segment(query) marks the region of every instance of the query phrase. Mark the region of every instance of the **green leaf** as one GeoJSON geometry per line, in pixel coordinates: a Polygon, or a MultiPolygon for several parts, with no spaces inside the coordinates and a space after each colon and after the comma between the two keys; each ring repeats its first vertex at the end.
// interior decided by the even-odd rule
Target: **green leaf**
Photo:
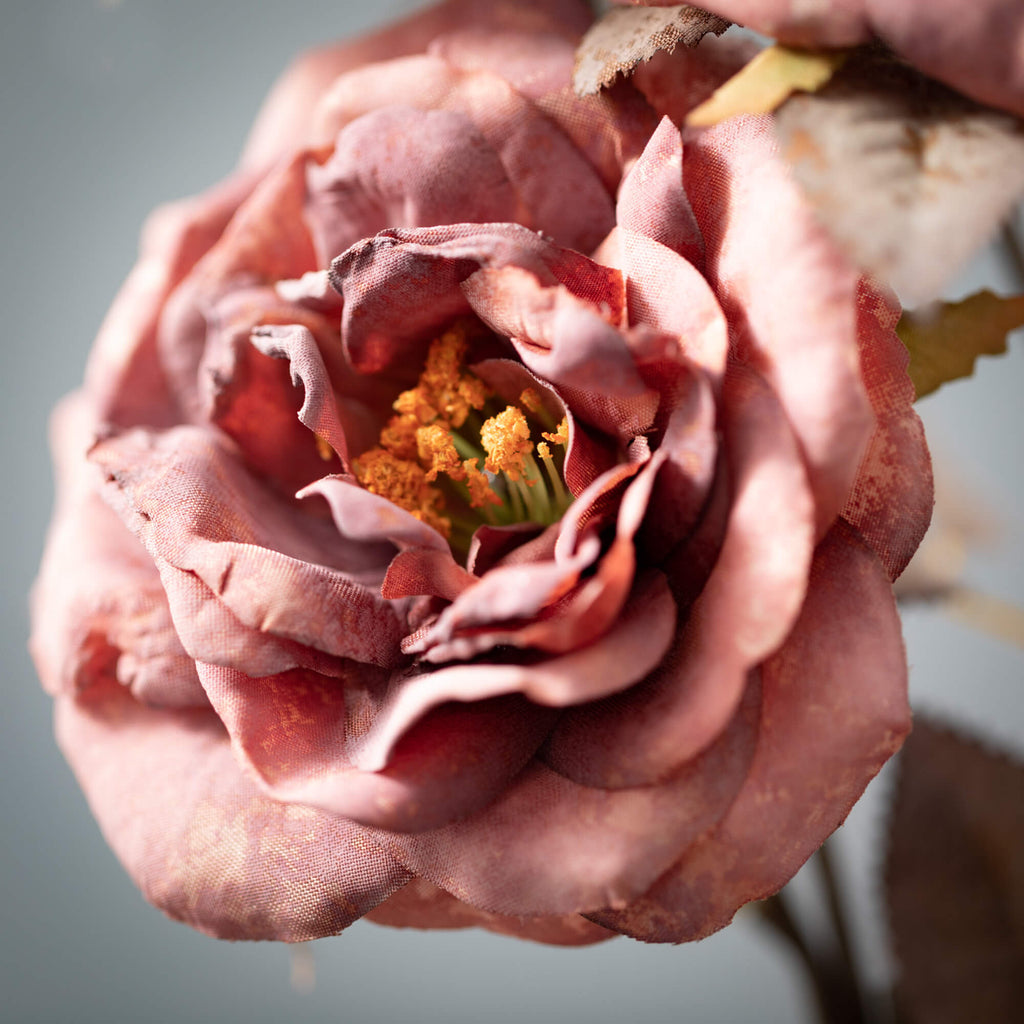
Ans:
{"type": "Polygon", "coordinates": [[[909,373],[919,398],[934,391],[944,383],[973,374],[975,361],[979,355],[998,355],[1006,352],[1008,333],[1024,324],[1024,295],[1001,297],[986,289],[955,303],[943,303],[926,314],[908,312],[904,314],[897,326],[897,332],[910,354],[909,373]]]}
{"type": "Polygon", "coordinates": [[[774,110],[796,91],[813,92],[825,85],[844,61],[848,50],[799,50],[776,44],[763,50],[739,71],[718,88],[708,100],[691,111],[685,120],[688,126],[707,127],[741,114],[766,113],[774,110]]]}
{"type": "Polygon", "coordinates": [[[900,1020],[913,1024],[960,1024],[1018,1020],[1024,1001],[1024,816],[1024,767],[965,738],[918,717],[900,757],[900,773],[891,814],[886,876],[889,921],[899,970],[896,994],[900,1020]]]}

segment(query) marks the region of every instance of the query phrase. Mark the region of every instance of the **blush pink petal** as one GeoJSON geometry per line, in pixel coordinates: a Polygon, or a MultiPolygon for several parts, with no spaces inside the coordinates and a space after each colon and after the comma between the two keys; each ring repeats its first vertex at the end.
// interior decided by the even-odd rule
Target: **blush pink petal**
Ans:
{"type": "Polygon", "coordinates": [[[366,919],[382,925],[423,929],[450,929],[476,927],[530,941],[562,946],[576,946],[589,945],[615,937],[615,933],[596,925],[579,915],[549,916],[532,918],[491,914],[470,906],[424,879],[415,878],[391,897],[366,915],[366,919]]]}
{"type": "Polygon", "coordinates": [[[380,578],[387,561],[383,549],[344,542],[325,520],[307,516],[245,471],[218,434],[198,428],[180,427],[154,436],[138,430],[96,444],[89,457],[107,474],[106,495],[154,556],[179,569],[194,572],[245,625],[314,647],[329,654],[385,665],[394,662],[401,633],[399,615],[368,584],[380,578]]]}
{"type": "Polygon", "coordinates": [[[754,692],[718,741],[668,783],[637,789],[612,791],[580,786],[534,760],[487,809],[463,821],[417,835],[378,834],[379,841],[416,875],[426,878],[474,906],[493,913],[527,915],[576,913],[612,906],[624,906],[647,890],[694,840],[722,818],[743,782],[753,751],[758,702],[754,692]]]}
{"type": "Polygon", "coordinates": [[[392,560],[381,588],[381,595],[390,600],[406,597],[424,595],[438,597],[454,602],[464,592],[478,583],[477,577],[456,563],[450,551],[416,548],[399,552],[392,560]]]}
{"type": "Polygon", "coordinates": [[[157,571],[148,554],[94,490],[94,471],[85,459],[85,451],[96,428],[93,409],[82,393],[67,398],[56,410],[51,421],[51,438],[57,470],[57,503],[40,574],[31,594],[32,632],[29,644],[44,686],[54,696],[84,691],[109,678],[115,678],[145,704],[174,707],[205,706],[207,702],[194,668],[176,632],[157,571]]]}
{"type": "Polygon", "coordinates": [[[369,767],[385,765],[397,740],[429,711],[448,701],[473,702],[511,694],[521,694],[538,704],[553,708],[580,704],[629,687],[654,669],[672,642],[676,619],[675,606],[663,576],[654,569],[642,575],[616,621],[593,643],[534,663],[454,664],[399,679],[389,691],[386,704],[378,710],[375,723],[360,743],[360,764],[369,767]]]}
{"type": "Polygon", "coordinates": [[[210,700],[231,736],[236,755],[252,770],[269,796],[289,804],[310,805],[365,824],[406,832],[433,828],[473,813],[491,802],[529,761],[549,729],[553,712],[531,705],[516,696],[458,704],[440,704],[404,724],[380,758],[352,757],[352,747],[346,744],[346,702],[341,683],[304,671],[254,679],[234,670],[200,664],[199,673],[210,700]]]}
{"type": "Polygon", "coordinates": [[[842,821],[880,767],[899,748],[911,725],[906,695],[906,666],[899,621],[887,574],[868,545],[840,519],[817,550],[807,599],[796,626],[781,649],[762,666],[763,702],[757,749],[744,787],[721,824],[699,839],[647,895],[622,911],[593,915],[599,923],[645,940],[679,942],[700,938],[726,925],[742,903],[767,896],[779,889],[842,821]]]}
{"type": "Polygon", "coordinates": [[[857,275],[807,205],[783,162],[776,156],[769,118],[745,116],[688,135],[683,164],[684,181],[705,241],[707,274],[729,321],[736,360],[760,371],[780,397],[803,452],[815,501],[817,531],[821,536],[844,505],[873,426],[872,410],[860,378],[856,315],[857,275]]]}
{"type": "Polygon", "coordinates": [[[364,114],[341,130],[333,154],[322,166],[312,163],[307,172],[309,187],[307,214],[321,266],[328,266],[332,259],[357,241],[390,227],[413,228],[460,222],[483,223],[520,220],[525,212],[496,152],[467,116],[453,111],[421,110],[406,106],[391,106],[364,114]]]}
{"type": "Polygon", "coordinates": [[[642,149],[655,124],[655,116],[632,86],[623,82],[594,96],[578,97],[569,85],[575,60],[575,42],[553,34],[540,37],[534,31],[494,33],[473,29],[445,33],[431,44],[429,52],[463,71],[488,71],[499,74],[518,92],[534,101],[542,112],[555,122],[594,166],[610,194],[614,194],[624,171],[642,149]]]}
{"type": "Polygon", "coordinates": [[[618,317],[625,301],[619,272],[601,267],[575,251],[561,247],[516,223],[484,225],[460,224],[414,230],[390,229],[353,246],[333,262],[329,279],[345,301],[341,336],[351,364],[360,372],[374,374],[405,358],[454,319],[472,311],[461,286],[465,280],[480,269],[509,266],[527,269],[543,286],[563,284],[574,294],[599,308],[606,307],[613,323],[618,317]]]}
{"type": "Polygon", "coordinates": [[[417,548],[450,553],[448,544],[438,531],[389,501],[362,488],[353,478],[332,475],[322,478],[299,492],[298,497],[304,499],[319,496],[326,501],[339,535],[355,545],[364,544],[372,546],[390,544],[400,549],[417,548]]]}
{"type": "Polygon", "coordinates": [[[561,720],[547,747],[545,758],[554,768],[587,785],[636,786],[668,776],[709,744],[731,718],[745,686],[748,671],[782,643],[797,616],[804,594],[813,544],[813,510],[800,457],[781,408],[769,389],[752,377],[737,377],[727,383],[725,437],[733,462],[734,492],[724,541],[709,580],[689,613],[672,649],[652,677],[625,697],[576,709],[561,720]]]}
{"type": "Polygon", "coordinates": [[[460,113],[473,122],[497,155],[520,200],[519,223],[552,236],[558,243],[585,252],[592,250],[615,222],[612,198],[593,166],[554,122],[544,115],[538,107],[497,75],[486,71],[461,71],[436,57],[421,55],[374,65],[340,77],[320,101],[313,137],[315,147],[331,144],[342,127],[374,109],[398,105],[460,113]]]}
{"type": "Polygon", "coordinates": [[[579,0],[494,0],[484,5],[475,0],[451,0],[432,6],[379,31],[357,39],[312,50],[300,57],[280,78],[262,108],[247,141],[242,160],[243,167],[264,167],[276,161],[280,155],[302,147],[310,136],[317,101],[339,75],[362,65],[425,51],[432,40],[447,33],[475,26],[492,34],[542,29],[575,40],[592,21],[588,6],[579,0]]]}
{"type": "Polygon", "coordinates": [[[531,618],[564,595],[576,585],[582,571],[593,564],[600,551],[600,541],[594,533],[582,537],[573,551],[563,554],[556,549],[556,556],[552,561],[520,565],[500,566],[493,569],[461,592],[430,626],[402,640],[404,654],[423,654],[438,644],[447,642],[460,632],[515,620],[531,618]]]}
{"type": "Polygon", "coordinates": [[[160,363],[184,415],[190,422],[204,422],[207,396],[200,371],[206,354],[208,322],[215,306],[232,288],[275,284],[278,280],[296,278],[316,268],[315,253],[303,215],[305,195],[305,155],[300,155],[270,172],[247,196],[218,239],[169,298],[161,315],[157,339],[160,363]]]}
{"type": "Polygon", "coordinates": [[[177,568],[158,556],[155,561],[177,637],[191,660],[228,665],[251,676],[264,676],[296,668],[303,668],[330,676],[343,676],[347,662],[341,658],[243,622],[194,571],[177,568]]]}
{"type": "MultiPolygon", "coordinates": [[[[341,460],[346,470],[351,471],[349,447],[338,404],[319,348],[311,331],[301,325],[296,324],[284,326],[263,326],[255,328],[251,334],[251,343],[267,357],[288,361],[291,384],[303,391],[303,402],[297,413],[298,420],[313,433],[328,443],[341,460]]],[[[288,447],[288,454],[293,457],[294,448],[288,447]]]]}
{"type": "Polygon", "coordinates": [[[108,841],[147,899],[172,917],[219,938],[302,941],[338,933],[409,880],[410,875],[373,841],[367,830],[343,818],[266,798],[235,762],[223,726],[211,711],[173,711],[143,707],[116,684],[105,684],[74,700],[64,697],[57,702],[57,735],[108,841]]]}
{"type": "Polygon", "coordinates": [[[695,267],[703,267],[704,247],[701,232],[683,187],[682,166],[683,152],[680,132],[670,118],[663,117],[656,130],[651,136],[640,157],[622,180],[617,199],[616,222],[618,229],[645,237],[673,251],[695,267]]]}
{"type": "Polygon", "coordinates": [[[602,315],[604,311],[575,297],[564,286],[544,286],[529,272],[514,266],[480,270],[464,281],[461,287],[475,313],[494,331],[511,339],[525,366],[555,386],[574,412],[597,429],[626,441],[650,428],[659,401],[656,392],[647,388],[636,369],[622,333],[602,315]]]}
{"type": "Polygon", "coordinates": [[[921,422],[913,408],[915,389],[906,372],[910,357],[894,329],[901,313],[900,304],[864,283],[859,294],[858,317],[863,378],[875,411],[876,426],[842,516],[860,531],[861,535],[875,550],[893,581],[899,576],[918,547],[930,523],[934,499],[931,463],[921,422]]]}

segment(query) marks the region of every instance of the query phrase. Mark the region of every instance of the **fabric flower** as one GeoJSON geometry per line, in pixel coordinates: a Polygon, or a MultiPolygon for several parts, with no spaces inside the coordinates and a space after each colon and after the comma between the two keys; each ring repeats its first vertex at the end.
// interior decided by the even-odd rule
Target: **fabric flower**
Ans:
{"type": "MultiPolygon", "coordinates": [[[[878,38],[927,74],[976,99],[1024,117],[1024,6],[1017,0],[981,0],[966,5],[959,0],[887,0],[882,4],[871,0],[709,0],[698,6],[795,46],[848,47],[878,38]]],[[[675,0],[612,0],[622,5],[675,6],[675,0]]]]}
{"type": "Polygon", "coordinates": [[[58,735],[109,841],[146,896],[170,915],[218,937],[302,940],[338,932],[363,914],[388,925],[480,926],[545,942],[580,944],[622,933],[657,942],[697,938],[727,923],[741,903],[776,891],[837,825],[909,728],[905,658],[890,586],[924,533],[932,501],[929,465],[890,299],[860,281],[810,215],[773,152],[769,122],[749,117],[683,137],[664,111],[688,103],[686,80],[579,101],[569,87],[575,43],[590,19],[584,3],[448,1],[371,38],[305,56],[270,96],[237,174],[212,193],[159,211],[145,230],[141,257],[100,331],[83,386],[54,416],[59,502],[34,600],[33,654],[57,705],[58,735]]]}

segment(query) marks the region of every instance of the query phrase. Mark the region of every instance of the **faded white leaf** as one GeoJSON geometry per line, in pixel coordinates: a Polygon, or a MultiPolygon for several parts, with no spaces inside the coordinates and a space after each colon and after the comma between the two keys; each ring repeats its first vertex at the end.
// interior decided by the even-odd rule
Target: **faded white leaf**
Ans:
{"type": "Polygon", "coordinates": [[[1024,121],[985,107],[928,78],[879,49],[864,49],[853,55],[823,88],[813,94],[795,94],[777,111],[776,124],[783,151],[825,223],[858,264],[890,284],[909,305],[932,300],[969,256],[987,241],[1024,192],[1024,121]]]}
{"type": "Polygon", "coordinates": [[[730,22],[691,4],[672,7],[617,7],[610,11],[590,28],[581,41],[577,50],[573,81],[574,90],[579,96],[591,95],[612,84],[620,73],[628,77],[640,63],[648,60],[661,50],[672,51],[680,43],[689,47],[696,46],[707,33],[720,34],[729,27],[730,22]]]}

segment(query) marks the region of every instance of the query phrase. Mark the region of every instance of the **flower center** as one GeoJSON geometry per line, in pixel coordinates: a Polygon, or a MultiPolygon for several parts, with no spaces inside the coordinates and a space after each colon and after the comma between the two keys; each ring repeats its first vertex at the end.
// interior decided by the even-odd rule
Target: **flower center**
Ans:
{"type": "Polygon", "coordinates": [[[561,477],[569,434],[565,418],[556,426],[533,389],[524,390],[514,404],[506,404],[464,365],[467,346],[465,330],[457,325],[432,342],[416,387],[401,393],[393,404],[394,414],[379,435],[379,444],[359,457],[354,464],[356,478],[364,488],[398,505],[445,536],[455,551],[467,552],[472,534],[480,524],[505,525],[528,521],[546,526],[559,520],[573,499],[561,477]]]}

